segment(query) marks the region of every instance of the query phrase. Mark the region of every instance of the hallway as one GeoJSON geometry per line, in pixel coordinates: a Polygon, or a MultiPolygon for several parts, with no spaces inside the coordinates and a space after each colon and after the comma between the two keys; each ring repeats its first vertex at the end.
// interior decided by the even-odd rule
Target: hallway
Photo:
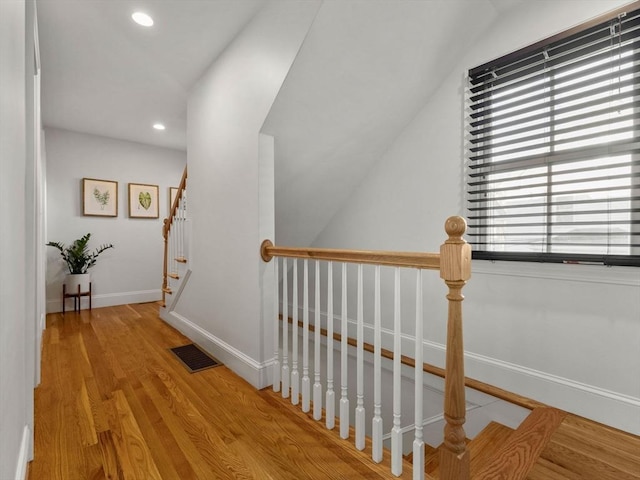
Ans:
{"type": "Polygon", "coordinates": [[[169,348],[189,343],[188,339],[159,319],[157,303],[149,303],[96,309],[79,313],[49,314],[44,339],[42,382],[36,391],[35,458],[30,467],[29,480],[132,479],[285,479],[328,479],[389,478],[386,467],[374,465],[361,453],[352,448],[337,447],[333,436],[299,416],[293,415],[267,392],[259,392],[223,366],[191,374],[173,356],[169,348]]]}

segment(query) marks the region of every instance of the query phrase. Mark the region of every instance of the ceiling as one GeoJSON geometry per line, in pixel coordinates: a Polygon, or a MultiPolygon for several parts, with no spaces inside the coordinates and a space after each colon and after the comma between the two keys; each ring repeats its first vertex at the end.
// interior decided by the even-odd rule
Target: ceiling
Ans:
{"type": "Polygon", "coordinates": [[[114,0],[37,0],[38,24],[42,79],[42,112],[44,125],[176,149],[186,150],[186,113],[188,92],[205,70],[263,6],[265,0],[146,0],[128,1],[114,0]],[[148,29],[132,22],[131,15],[135,10],[144,11],[153,17],[155,24],[148,29]],[[165,124],[166,131],[155,131],[152,126],[156,121],[165,124]]]}
{"type": "MultiPolygon", "coordinates": [[[[371,168],[425,104],[475,37],[498,16],[525,0],[324,0],[262,129],[276,138],[276,237],[280,243],[310,245],[371,168]]],[[[59,0],[37,0],[42,73],[42,109],[44,125],[182,150],[186,150],[186,113],[188,93],[203,73],[260,10],[268,0],[59,0]],[[130,19],[135,7],[150,14],[156,22],[152,28],[141,28],[130,19]],[[152,129],[153,122],[163,122],[168,129],[161,132],[152,129]]]]}

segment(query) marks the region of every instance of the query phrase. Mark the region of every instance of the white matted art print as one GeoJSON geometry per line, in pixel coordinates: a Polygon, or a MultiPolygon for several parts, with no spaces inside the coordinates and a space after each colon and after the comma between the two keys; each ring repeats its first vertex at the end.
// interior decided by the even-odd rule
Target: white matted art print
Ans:
{"type": "Polygon", "coordinates": [[[118,182],[114,181],[88,178],[83,178],[82,185],[83,211],[83,215],[88,216],[101,216],[116,217],[118,213],[118,182]]]}
{"type": "Polygon", "coordinates": [[[159,218],[158,193],[158,185],[128,183],[129,203],[129,218],[159,218]]]}

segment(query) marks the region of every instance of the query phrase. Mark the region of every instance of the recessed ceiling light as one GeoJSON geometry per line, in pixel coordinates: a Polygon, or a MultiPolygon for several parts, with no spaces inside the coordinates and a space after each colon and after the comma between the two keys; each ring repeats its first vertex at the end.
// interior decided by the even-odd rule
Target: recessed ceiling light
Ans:
{"type": "Polygon", "coordinates": [[[153,25],[154,23],[153,19],[147,14],[142,12],[136,12],[132,14],[132,19],[138,24],[142,26],[149,27],[153,25]]]}
{"type": "Polygon", "coordinates": [[[164,130],[166,129],[165,125],[164,125],[160,123],[155,123],[153,126],[154,129],[159,130],[164,130]]]}

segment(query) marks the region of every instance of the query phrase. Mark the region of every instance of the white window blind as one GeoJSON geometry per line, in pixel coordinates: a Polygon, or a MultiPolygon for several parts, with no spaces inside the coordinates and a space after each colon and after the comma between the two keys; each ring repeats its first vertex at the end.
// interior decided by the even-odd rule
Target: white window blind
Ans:
{"type": "Polygon", "coordinates": [[[469,239],[474,251],[474,258],[504,260],[567,262],[593,262],[614,265],[640,265],[640,86],[640,2],[635,2],[628,11],[618,11],[604,18],[470,70],[468,92],[469,98],[467,188],[469,239]]]}

